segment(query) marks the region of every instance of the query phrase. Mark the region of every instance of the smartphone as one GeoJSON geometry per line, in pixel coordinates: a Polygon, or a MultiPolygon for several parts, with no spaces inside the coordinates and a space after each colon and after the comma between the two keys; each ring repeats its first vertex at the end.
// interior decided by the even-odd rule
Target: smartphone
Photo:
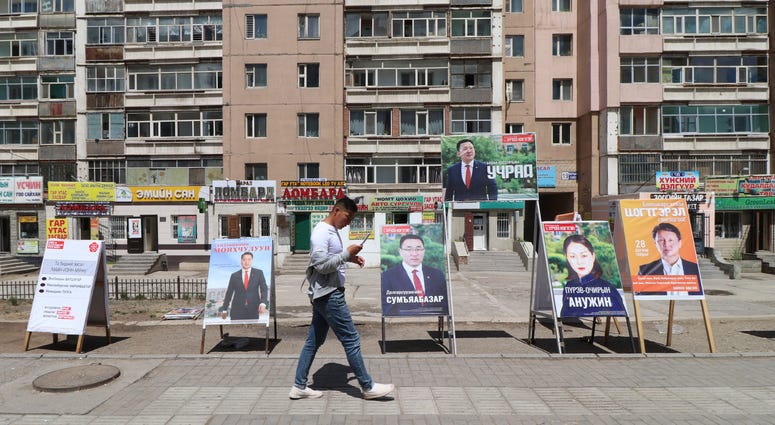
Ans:
{"type": "Polygon", "coordinates": [[[371,232],[370,231],[362,241],[360,244],[361,247],[363,247],[365,243],[368,239],[371,234],[371,232]]]}

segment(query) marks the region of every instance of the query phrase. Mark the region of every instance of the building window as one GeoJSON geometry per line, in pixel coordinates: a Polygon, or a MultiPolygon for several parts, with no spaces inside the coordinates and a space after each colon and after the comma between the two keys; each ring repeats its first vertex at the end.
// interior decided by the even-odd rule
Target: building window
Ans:
{"type": "Polygon", "coordinates": [[[659,83],[660,61],[659,57],[620,57],[620,82],[624,84],[629,83],[659,83]]]}
{"type": "Polygon", "coordinates": [[[73,55],[73,32],[69,31],[65,31],[61,32],[45,32],[46,44],[46,55],[53,56],[69,56],[73,55]]]}
{"type": "Polygon", "coordinates": [[[666,8],[662,10],[662,34],[692,35],[696,34],[721,35],[767,34],[768,29],[767,7],[713,7],[711,8],[666,8]]]}
{"type": "Polygon", "coordinates": [[[0,121],[0,145],[15,144],[34,145],[38,145],[39,123],[35,120],[16,120],[12,121],[0,121]]]}
{"type": "Polygon", "coordinates": [[[552,100],[560,100],[567,101],[572,100],[572,79],[553,79],[553,85],[552,100]]]}
{"type": "Polygon", "coordinates": [[[367,66],[355,63],[346,69],[346,87],[414,87],[447,86],[448,72],[447,62],[434,60],[414,61],[397,61],[383,61],[379,67],[374,67],[373,62],[369,62],[367,66]]]}
{"type": "Polygon", "coordinates": [[[271,236],[271,216],[265,215],[261,215],[258,217],[259,223],[259,228],[260,234],[259,236],[263,237],[267,237],[271,236]]]}
{"type": "Polygon", "coordinates": [[[392,37],[446,37],[446,13],[442,11],[412,11],[402,12],[393,12],[392,17],[392,37]]]}
{"type": "Polygon", "coordinates": [[[171,138],[194,137],[207,137],[222,136],[223,132],[222,121],[222,110],[206,111],[155,111],[151,113],[136,112],[127,114],[127,138],[171,138]]]}
{"type": "Polygon", "coordinates": [[[362,136],[366,135],[377,136],[391,135],[392,110],[388,109],[381,109],[377,110],[349,110],[349,131],[351,136],[362,136]]]}
{"type": "Polygon", "coordinates": [[[246,15],[246,19],[245,32],[246,39],[263,39],[267,38],[268,30],[267,14],[258,14],[256,15],[246,15]]]}
{"type": "Polygon", "coordinates": [[[668,134],[694,133],[707,134],[752,133],[769,133],[769,108],[767,104],[755,105],[702,105],[662,106],[662,119],[663,133],[668,134]]]}
{"type": "Polygon", "coordinates": [[[37,56],[37,32],[14,32],[12,33],[0,34],[0,57],[14,57],[37,56]]]}
{"type": "Polygon", "coordinates": [[[482,61],[470,60],[468,61],[454,61],[450,63],[451,82],[450,87],[455,88],[490,88],[492,85],[492,61],[482,61]]]}
{"type": "Polygon", "coordinates": [[[511,35],[505,37],[505,56],[510,57],[524,57],[524,35],[511,35]]]}
{"type": "Polygon", "coordinates": [[[41,1],[40,13],[55,13],[74,12],[74,0],[49,0],[47,1],[41,1]]]}
{"type": "Polygon", "coordinates": [[[300,88],[312,88],[319,87],[319,63],[308,63],[306,64],[298,64],[298,83],[300,88]]]}
{"type": "Polygon", "coordinates": [[[319,24],[320,18],[320,14],[298,14],[298,39],[320,39],[320,29],[319,24]]]}
{"type": "Polygon", "coordinates": [[[132,18],[126,18],[126,43],[187,43],[203,41],[222,41],[222,19],[220,15],[201,15],[203,16],[132,18]]]}
{"type": "Polygon", "coordinates": [[[98,45],[103,45],[124,44],[125,27],[123,18],[91,18],[87,20],[87,44],[98,45]]]}
{"type": "Polygon", "coordinates": [[[0,164],[0,176],[35,176],[39,175],[39,167],[38,163],[26,163],[18,162],[14,164],[0,164]]]}
{"type": "Polygon", "coordinates": [[[488,108],[451,108],[451,133],[487,133],[491,132],[491,110],[488,108]]]}
{"type": "Polygon", "coordinates": [[[37,13],[38,0],[7,0],[0,3],[0,14],[10,14],[12,15],[37,13]]]}
{"type": "Polygon", "coordinates": [[[620,184],[640,184],[648,181],[654,178],[656,172],[660,170],[660,158],[659,154],[622,154],[619,158],[619,180],[620,184]]]}
{"type": "Polygon", "coordinates": [[[41,75],[41,99],[74,99],[74,75],[41,75]]]}
{"type": "Polygon", "coordinates": [[[524,9],[524,0],[506,0],[506,12],[511,13],[523,13],[524,9]]]}
{"type": "Polygon", "coordinates": [[[524,131],[524,124],[520,123],[507,123],[505,126],[505,132],[508,134],[514,134],[523,133],[524,131]]]}
{"type": "Polygon", "coordinates": [[[741,214],[737,212],[715,212],[715,237],[720,238],[734,238],[732,239],[740,238],[741,232],[741,214]]]}
{"type": "Polygon", "coordinates": [[[245,180],[267,180],[268,172],[267,163],[249,163],[245,165],[245,180]]]}
{"type": "Polygon", "coordinates": [[[360,212],[355,215],[349,226],[351,234],[354,232],[362,233],[361,238],[365,237],[365,232],[372,232],[374,228],[374,213],[364,212],[360,212]]]}
{"type": "Polygon", "coordinates": [[[40,144],[75,144],[75,120],[59,120],[57,121],[41,121],[41,140],[40,144]]]}
{"type": "Polygon", "coordinates": [[[620,35],[634,35],[653,34],[655,35],[660,33],[659,24],[659,9],[653,8],[620,8],[620,35]]]}
{"type": "Polygon", "coordinates": [[[347,157],[346,162],[345,176],[348,183],[374,184],[436,184],[441,183],[441,165],[440,158],[375,158],[371,157],[367,158],[347,157]]]}
{"type": "Polygon", "coordinates": [[[513,213],[505,212],[497,212],[497,226],[496,237],[501,238],[511,238],[511,225],[513,213]]]}
{"type": "Polygon", "coordinates": [[[356,12],[354,13],[346,13],[345,18],[345,37],[349,38],[366,37],[388,37],[388,12],[356,12]]]}
{"type": "Polygon", "coordinates": [[[123,113],[117,112],[108,112],[104,113],[87,113],[87,139],[92,140],[108,139],[115,140],[124,139],[125,122],[123,113]]]}
{"type": "Polygon", "coordinates": [[[267,137],[267,114],[246,114],[246,138],[263,138],[267,137]]]}
{"type": "Polygon", "coordinates": [[[132,67],[127,70],[129,86],[128,91],[180,91],[222,89],[222,63],[200,63],[193,65],[169,65],[148,67],[144,66],[132,67]]]}
{"type": "Polygon", "coordinates": [[[552,123],[552,145],[571,145],[571,123],[552,123]]]}
{"type": "Polygon", "coordinates": [[[89,181],[96,182],[112,182],[126,184],[126,162],[121,160],[89,160],[89,181]]]}
{"type": "Polygon", "coordinates": [[[19,239],[35,239],[39,238],[39,233],[38,218],[37,214],[26,214],[20,213],[17,214],[18,230],[19,239]]]}
{"type": "Polygon", "coordinates": [[[452,10],[451,15],[451,37],[487,37],[491,35],[491,12],[488,10],[452,10]]]}
{"type": "Polygon", "coordinates": [[[171,238],[180,242],[185,242],[190,243],[195,241],[197,236],[196,215],[185,215],[181,216],[175,215],[171,215],[171,238]]]}
{"type": "Polygon", "coordinates": [[[659,107],[633,106],[622,106],[620,109],[620,135],[659,135],[659,107]]]}
{"type": "Polygon", "coordinates": [[[508,102],[519,102],[524,101],[524,80],[506,80],[506,98],[508,102]]]}
{"type": "Polygon", "coordinates": [[[298,127],[298,137],[303,137],[308,138],[319,137],[319,113],[302,113],[297,115],[298,127]]]}
{"type": "Polygon", "coordinates": [[[552,11],[555,12],[570,12],[571,10],[571,0],[552,0],[552,11]]]}
{"type": "Polygon", "coordinates": [[[267,64],[245,64],[246,80],[246,87],[248,88],[267,87],[267,64]]]}
{"type": "Polygon", "coordinates": [[[5,77],[0,77],[0,100],[6,101],[9,100],[37,100],[38,96],[38,87],[37,78],[34,76],[9,76],[5,77]]]}
{"type": "Polygon", "coordinates": [[[722,56],[718,57],[710,56],[678,57],[663,57],[662,73],[663,77],[662,82],[666,83],[687,84],[735,84],[764,83],[768,82],[767,69],[767,56],[753,55],[743,56],[722,56]]]}
{"type": "Polygon", "coordinates": [[[299,179],[305,179],[318,178],[320,177],[319,168],[319,163],[297,163],[297,174],[299,179]]]}
{"type": "MultiPolygon", "coordinates": [[[[127,216],[115,216],[111,215],[109,218],[110,234],[110,239],[126,239],[126,232],[127,216]]],[[[94,179],[89,181],[95,181],[94,179]]]]}
{"type": "Polygon", "coordinates": [[[125,92],[125,70],[123,66],[89,66],[87,69],[87,92],[125,92]]]}
{"type": "Polygon", "coordinates": [[[444,111],[440,109],[422,110],[406,109],[400,110],[400,135],[405,136],[430,135],[439,135],[444,133],[444,111]]]}
{"type": "Polygon", "coordinates": [[[552,37],[552,52],[553,56],[572,56],[572,52],[573,38],[572,34],[553,34],[552,37]]]}

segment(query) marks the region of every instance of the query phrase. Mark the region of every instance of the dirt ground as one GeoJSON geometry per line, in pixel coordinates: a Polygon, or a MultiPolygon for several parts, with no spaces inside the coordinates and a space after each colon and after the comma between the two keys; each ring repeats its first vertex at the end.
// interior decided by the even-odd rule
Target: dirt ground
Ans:
{"type": "MultiPolygon", "coordinates": [[[[219,326],[211,326],[203,331],[201,320],[162,320],[163,314],[175,307],[183,307],[180,300],[110,300],[110,343],[106,337],[106,329],[89,325],[84,341],[83,352],[99,354],[198,354],[201,348],[204,353],[231,352],[253,352],[263,355],[267,341],[270,354],[297,356],[305,337],[307,328],[305,320],[280,317],[270,327],[242,325],[223,326],[224,338],[219,326]]],[[[421,320],[388,320],[386,324],[386,347],[388,353],[441,353],[453,350],[460,354],[518,354],[557,353],[557,343],[550,324],[537,324],[534,344],[528,344],[528,323],[487,323],[459,322],[455,324],[457,338],[452,345],[446,332],[439,333],[436,319],[421,320]]],[[[764,319],[724,319],[711,321],[717,353],[746,353],[775,352],[775,321],[764,319]]],[[[647,322],[643,323],[646,351],[650,353],[709,353],[709,346],[704,324],[697,320],[675,321],[671,347],[665,346],[667,322],[647,322]]],[[[567,322],[563,327],[566,353],[631,353],[633,341],[637,347],[637,338],[629,340],[625,322],[619,319],[620,334],[613,325],[609,339],[604,341],[604,325],[597,325],[594,345],[587,342],[591,331],[591,320],[567,322]]],[[[0,353],[24,353],[24,340],[31,301],[0,301],[0,353]]],[[[78,337],[60,336],[55,345],[51,334],[33,333],[30,340],[29,352],[37,353],[58,352],[74,352],[78,337]]],[[[382,327],[378,321],[356,322],[361,335],[364,354],[379,354],[382,350],[382,327]]],[[[342,355],[342,349],[331,333],[328,343],[323,346],[321,354],[342,355]]]]}

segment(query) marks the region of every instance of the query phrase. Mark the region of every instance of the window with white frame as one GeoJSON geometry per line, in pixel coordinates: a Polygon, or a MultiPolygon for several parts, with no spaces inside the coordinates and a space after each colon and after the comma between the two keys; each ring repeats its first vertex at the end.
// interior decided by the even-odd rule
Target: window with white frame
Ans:
{"type": "Polygon", "coordinates": [[[195,240],[197,236],[196,215],[185,215],[181,216],[177,215],[171,215],[171,238],[174,240],[179,240],[183,236],[189,237],[195,240]],[[181,221],[188,223],[194,223],[193,227],[189,225],[181,229],[181,221]],[[188,232],[192,234],[181,235],[180,231],[188,232]]]}
{"type": "Polygon", "coordinates": [[[442,11],[424,11],[401,11],[393,12],[391,17],[392,23],[392,36],[396,38],[405,37],[446,37],[446,13],[442,11]]]}
{"type": "Polygon", "coordinates": [[[620,35],[642,35],[653,34],[655,35],[660,33],[659,20],[660,10],[656,8],[627,8],[623,7],[619,9],[620,19],[620,35]]]}
{"type": "Polygon", "coordinates": [[[571,123],[552,123],[552,145],[571,145],[571,123]]]}
{"type": "Polygon", "coordinates": [[[573,38],[572,34],[552,34],[552,56],[572,56],[572,52],[573,38]]]}
{"type": "Polygon", "coordinates": [[[492,85],[492,61],[462,60],[450,62],[450,88],[490,88],[492,85]]]}
{"type": "Polygon", "coordinates": [[[366,37],[388,37],[388,12],[349,12],[345,14],[345,37],[349,38],[366,37]]]}
{"type": "Polygon", "coordinates": [[[268,167],[267,163],[246,163],[245,166],[245,180],[266,180],[268,175],[268,167]]]}
{"type": "Polygon", "coordinates": [[[444,113],[443,109],[423,109],[419,110],[413,109],[400,109],[400,135],[405,136],[436,135],[441,135],[444,131],[444,113]]]}
{"type": "Polygon", "coordinates": [[[555,12],[570,12],[571,10],[571,1],[573,0],[552,0],[552,11],[555,12]]]}
{"type": "Polygon", "coordinates": [[[491,110],[487,108],[467,107],[469,108],[451,108],[451,132],[459,134],[462,133],[487,133],[491,132],[491,110]]]}
{"type": "Polygon", "coordinates": [[[301,113],[297,115],[298,129],[297,133],[298,137],[309,138],[314,138],[319,137],[319,113],[301,113]]]}
{"type": "Polygon", "coordinates": [[[38,144],[39,134],[39,122],[36,120],[14,120],[12,121],[0,121],[0,145],[13,144],[34,145],[38,144]]]}
{"type": "Polygon", "coordinates": [[[507,0],[505,1],[506,7],[506,12],[509,13],[523,13],[524,9],[524,0],[507,0]]]}
{"type": "Polygon", "coordinates": [[[201,63],[193,65],[136,66],[128,68],[128,91],[180,91],[222,89],[222,65],[219,61],[211,63],[201,63]]]}
{"type": "Polygon", "coordinates": [[[246,138],[263,138],[267,137],[267,114],[263,113],[258,114],[246,114],[246,138]]]}
{"type": "Polygon", "coordinates": [[[70,99],[74,98],[74,75],[41,75],[41,99],[70,99]]]}
{"type": "Polygon", "coordinates": [[[505,56],[510,57],[524,57],[524,35],[507,35],[505,38],[505,56]]]}
{"type": "Polygon", "coordinates": [[[511,238],[511,225],[513,218],[513,213],[507,212],[498,212],[496,225],[497,229],[496,233],[496,237],[501,238],[511,238]]]}
{"type": "Polygon", "coordinates": [[[488,10],[451,10],[451,37],[486,37],[491,35],[491,12],[488,10]]]}
{"type": "Polygon", "coordinates": [[[766,7],[688,7],[686,8],[664,8],[661,12],[662,34],[691,35],[697,34],[722,35],[766,34],[768,30],[768,11],[766,7]]]}
{"type": "Polygon", "coordinates": [[[297,175],[298,179],[305,179],[320,178],[320,168],[319,163],[297,163],[297,175]]]}
{"type": "Polygon", "coordinates": [[[620,109],[620,135],[659,135],[659,106],[626,106],[622,105],[620,109]]]}
{"type": "Polygon", "coordinates": [[[6,76],[4,77],[0,77],[0,101],[15,100],[36,100],[38,97],[38,84],[36,76],[6,76]]]}
{"type": "Polygon", "coordinates": [[[74,11],[74,0],[43,0],[41,2],[40,13],[65,13],[74,11]]]}
{"type": "Polygon", "coordinates": [[[572,79],[553,79],[553,83],[552,100],[560,100],[567,101],[572,100],[572,92],[573,88],[572,79]]]}
{"type": "Polygon", "coordinates": [[[87,113],[87,139],[92,140],[117,140],[124,139],[125,123],[124,114],[120,112],[105,112],[101,113],[95,112],[93,113],[87,113]]]}
{"type": "Polygon", "coordinates": [[[125,68],[122,66],[87,66],[87,92],[125,92],[125,68]]]}
{"type": "Polygon", "coordinates": [[[361,158],[348,156],[346,163],[345,176],[348,183],[377,184],[436,184],[441,183],[441,161],[439,157],[417,158],[407,158],[403,157],[393,158],[377,158],[373,157],[361,158]]]}
{"type": "Polygon", "coordinates": [[[169,111],[137,112],[127,113],[127,138],[169,138],[222,136],[223,132],[222,123],[222,110],[217,110],[204,111],[169,111]]]}
{"type": "Polygon", "coordinates": [[[62,31],[60,32],[46,32],[45,35],[46,55],[53,56],[68,56],[73,55],[73,31],[62,31]]]}
{"type": "Polygon", "coordinates": [[[766,83],[768,79],[766,56],[757,55],[703,56],[681,57],[667,57],[663,58],[662,68],[663,82],[672,83],[697,84],[745,84],[766,83]]]}
{"type": "Polygon", "coordinates": [[[218,15],[203,15],[199,16],[157,17],[126,18],[126,43],[130,44],[143,43],[190,43],[195,42],[218,41],[222,40],[222,17],[218,15]]]}
{"type": "Polygon", "coordinates": [[[246,15],[245,34],[246,39],[265,39],[268,35],[268,20],[266,14],[257,14],[253,15],[246,15]]]}
{"type": "Polygon", "coordinates": [[[16,162],[18,163],[6,164],[0,164],[0,176],[35,176],[39,175],[39,165],[37,162],[33,163],[16,162]]]}
{"type": "Polygon", "coordinates": [[[366,231],[371,232],[374,228],[374,213],[368,212],[358,212],[354,217],[350,223],[349,228],[350,232],[363,232],[364,235],[366,231]]]}
{"type": "Polygon", "coordinates": [[[12,15],[37,13],[38,7],[38,0],[5,0],[0,2],[0,14],[10,14],[12,15]]]}
{"type": "Polygon", "coordinates": [[[346,86],[351,87],[412,87],[447,86],[448,72],[448,61],[428,60],[418,61],[403,61],[399,60],[374,62],[369,61],[353,63],[346,70],[346,86]]]}
{"type": "Polygon", "coordinates": [[[40,144],[75,144],[75,120],[65,120],[47,121],[49,120],[40,122],[41,130],[41,139],[40,144]]]}
{"type": "Polygon", "coordinates": [[[245,64],[246,82],[246,87],[249,88],[267,87],[267,64],[245,64]]]}
{"type": "Polygon", "coordinates": [[[94,182],[112,182],[124,184],[126,183],[126,162],[123,160],[89,160],[89,181],[94,182]]]}
{"type": "Polygon", "coordinates": [[[524,124],[522,123],[506,123],[505,126],[505,132],[508,134],[512,134],[523,133],[524,131],[524,124]]]}
{"type": "Polygon", "coordinates": [[[349,111],[349,131],[351,136],[383,136],[391,134],[392,122],[392,111],[389,109],[364,110],[353,109],[349,111]]]}
{"type": "Polygon", "coordinates": [[[699,133],[704,134],[759,133],[769,133],[769,104],[743,104],[741,105],[664,105],[661,109],[663,134],[699,133]]]}
{"type": "Polygon", "coordinates": [[[37,32],[15,32],[0,34],[0,57],[20,57],[37,56],[37,51],[38,39],[37,32]]]}
{"type": "Polygon", "coordinates": [[[124,18],[89,18],[87,21],[87,44],[98,45],[103,45],[124,44],[125,27],[124,22],[124,18]]]}
{"type": "Polygon", "coordinates": [[[303,63],[298,65],[298,87],[303,88],[314,88],[319,87],[319,63],[303,63]]]}
{"type": "Polygon", "coordinates": [[[320,14],[298,14],[298,39],[320,39],[320,14]]]}
{"type": "Polygon", "coordinates": [[[660,57],[620,57],[620,83],[659,83],[660,67],[660,57]]]}
{"type": "Polygon", "coordinates": [[[524,80],[520,79],[518,80],[506,80],[506,98],[508,102],[519,102],[524,101],[524,80]]]}

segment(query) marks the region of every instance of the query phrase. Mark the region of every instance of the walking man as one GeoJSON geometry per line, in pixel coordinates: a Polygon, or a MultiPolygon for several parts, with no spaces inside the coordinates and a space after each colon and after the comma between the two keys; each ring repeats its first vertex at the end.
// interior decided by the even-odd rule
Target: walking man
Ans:
{"type": "Polygon", "coordinates": [[[361,352],[360,339],[345,301],[345,263],[350,262],[363,267],[365,260],[357,255],[363,248],[357,244],[350,245],[345,249],[337,231],[349,225],[357,211],[357,206],[352,199],[345,197],[337,201],[329,215],[313,229],[310,240],[310,264],[307,269],[308,291],[313,307],[312,319],[307,338],[300,354],[294,384],[289,393],[290,399],[313,398],[321,397],[323,393],[307,386],[309,371],[318,349],[325,341],[330,327],[343,346],[348,362],[361,386],[362,394],[365,399],[374,399],[383,397],[395,390],[393,384],[380,384],[373,381],[366,370],[361,352]]]}

